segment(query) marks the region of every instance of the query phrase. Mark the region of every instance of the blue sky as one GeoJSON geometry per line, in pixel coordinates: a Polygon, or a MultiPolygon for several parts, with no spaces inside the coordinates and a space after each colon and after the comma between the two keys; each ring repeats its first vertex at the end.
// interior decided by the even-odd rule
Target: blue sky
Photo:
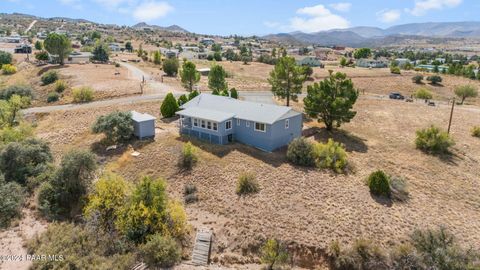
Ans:
{"type": "Polygon", "coordinates": [[[337,28],[344,28],[354,26],[374,26],[385,28],[392,25],[416,22],[443,21],[475,21],[479,15],[480,5],[480,0],[325,0],[187,0],[0,0],[0,12],[20,12],[45,17],[61,16],[75,18],[82,18],[101,23],[113,23],[121,25],[132,25],[140,21],[164,26],[176,24],[190,31],[198,33],[227,35],[232,34],[248,35],[255,34],[260,35],[272,33],[297,31],[312,32],[337,28]]]}

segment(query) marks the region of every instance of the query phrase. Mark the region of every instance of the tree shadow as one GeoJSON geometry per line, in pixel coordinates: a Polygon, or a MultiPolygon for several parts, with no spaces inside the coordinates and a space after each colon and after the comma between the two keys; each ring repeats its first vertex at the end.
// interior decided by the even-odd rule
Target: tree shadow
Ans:
{"type": "Polygon", "coordinates": [[[56,70],[60,69],[67,68],[70,66],[68,65],[62,65],[64,66],[58,65],[48,65],[50,66],[46,66],[42,68],[37,72],[37,76],[41,76],[41,75],[50,70],[56,70]]]}
{"type": "Polygon", "coordinates": [[[162,123],[169,124],[178,120],[179,118],[179,116],[177,115],[172,117],[166,118],[162,118],[158,120],[162,122],[162,123]]]}
{"type": "Polygon", "coordinates": [[[266,163],[274,167],[278,167],[285,163],[289,163],[286,158],[287,145],[272,152],[266,152],[257,148],[250,146],[237,142],[232,142],[228,144],[224,145],[220,145],[211,143],[207,141],[199,139],[196,137],[183,134],[177,138],[177,140],[185,143],[190,142],[195,146],[199,148],[203,151],[207,152],[216,156],[222,158],[235,151],[248,155],[264,163],[266,163]]]}
{"type": "Polygon", "coordinates": [[[393,203],[393,200],[390,198],[383,196],[378,196],[371,193],[370,194],[371,198],[379,204],[383,206],[390,207],[392,207],[393,203]]]}
{"type": "Polygon", "coordinates": [[[345,147],[347,152],[356,152],[365,153],[368,151],[368,147],[365,143],[366,140],[343,130],[337,130],[329,131],[325,128],[313,127],[302,131],[302,135],[305,137],[313,137],[315,141],[326,143],[330,137],[335,141],[342,143],[345,147]]]}

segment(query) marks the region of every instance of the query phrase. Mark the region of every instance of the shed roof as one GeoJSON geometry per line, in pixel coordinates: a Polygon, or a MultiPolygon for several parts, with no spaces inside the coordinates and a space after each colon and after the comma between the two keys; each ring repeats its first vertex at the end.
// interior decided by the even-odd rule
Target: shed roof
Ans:
{"type": "MultiPolygon", "coordinates": [[[[300,114],[289,107],[267,104],[244,101],[227,97],[208,94],[200,94],[200,95],[191,100],[180,107],[182,109],[189,109],[195,107],[204,109],[200,112],[204,113],[204,110],[208,110],[210,114],[218,114],[218,118],[222,119],[228,115],[240,119],[258,122],[262,123],[271,124],[281,119],[287,114],[300,114]]],[[[181,115],[182,111],[176,113],[181,115]]]]}
{"type": "Polygon", "coordinates": [[[157,118],[153,116],[145,113],[140,113],[135,111],[131,111],[132,115],[132,120],[136,122],[142,122],[147,121],[154,120],[157,118]]]}
{"type": "Polygon", "coordinates": [[[196,107],[192,106],[176,113],[179,115],[181,115],[189,117],[195,117],[203,119],[210,120],[217,122],[222,122],[235,116],[233,113],[229,113],[212,110],[199,107],[196,107]]]}

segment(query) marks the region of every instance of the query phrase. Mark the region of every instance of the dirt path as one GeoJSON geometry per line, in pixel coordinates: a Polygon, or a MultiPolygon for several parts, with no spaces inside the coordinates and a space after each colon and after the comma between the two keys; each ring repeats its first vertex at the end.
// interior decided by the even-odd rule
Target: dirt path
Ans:
{"type": "Polygon", "coordinates": [[[161,94],[161,93],[165,94],[169,92],[185,92],[181,89],[176,89],[173,87],[165,84],[161,82],[155,81],[153,77],[149,74],[141,69],[131,64],[123,62],[119,62],[121,66],[125,67],[126,68],[130,71],[129,75],[133,78],[138,80],[141,81],[145,80],[147,85],[146,90],[147,94],[161,94]]]}
{"type": "Polygon", "coordinates": [[[36,20],[32,21],[32,22],[28,27],[25,32],[31,31],[29,30],[34,26],[37,21],[38,20],[36,20]]]}

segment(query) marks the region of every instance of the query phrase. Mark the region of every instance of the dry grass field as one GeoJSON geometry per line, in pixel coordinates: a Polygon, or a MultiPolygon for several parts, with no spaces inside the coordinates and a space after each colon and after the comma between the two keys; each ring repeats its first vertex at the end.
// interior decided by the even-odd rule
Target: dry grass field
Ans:
{"type": "MultiPolygon", "coordinates": [[[[329,134],[318,124],[310,121],[304,128],[317,130],[310,139],[324,141],[330,136],[345,144],[352,170],[348,174],[337,175],[329,172],[293,166],[286,161],[284,150],[269,154],[238,144],[217,146],[193,140],[199,148],[200,161],[192,171],[186,172],[179,169],[177,164],[184,138],[179,137],[176,131],[176,122],[157,121],[157,138],[152,142],[133,144],[133,148],[141,153],[138,157],[131,156],[132,147],[120,149],[111,154],[97,151],[104,167],[122,175],[133,182],[143,174],[167,178],[170,193],[179,199],[183,198],[183,188],[186,183],[194,183],[199,191],[201,201],[186,206],[190,223],[196,228],[204,227],[214,229],[215,235],[213,261],[217,263],[254,263],[259,261],[251,255],[267,237],[276,237],[286,241],[292,249],[297,251],[295,257],[297,263],[304,266],[322,263],[325,250],[334,239],[346,244],[358,238],[372,239],[385,247],[405,240],[414,229],[446,225],[466,247],[480,243],[480,155],[480,139],[470,136],[470,127],[480,124],[480,110],[476,107],[459,107],[454,113],[452,135],[456,142],[452,156],[445,158],[426,155],[414,147],[415,130],[434,124],[446,129],[449,112],[449,106],[429,107],[420,102],[412,103],[362,97],[356,104],[357,116],[340,130],[329,134]],[[404,203],[383,201],[371,196],[365,184],[366,175],[377,169],[405,178],[409,183],[410,199],[404,203]],[[236,181],[240,172],[253,171],[256,175],[262,190],[253,196],[239,197],[235,194],[236,181]]],[[[83,110],[53,113],[49,115],[37,115],[37,136],[49,141],[57,158],[70,148],[94,148],[102,136],[90,134],[89,128],[97,116],[115,110],[112,106],[94,110],[83,110]]],[[[122,106],[122,110],[136,110],[158,115],[159,102],[147,102],[139,104],[122,106]]]]}

